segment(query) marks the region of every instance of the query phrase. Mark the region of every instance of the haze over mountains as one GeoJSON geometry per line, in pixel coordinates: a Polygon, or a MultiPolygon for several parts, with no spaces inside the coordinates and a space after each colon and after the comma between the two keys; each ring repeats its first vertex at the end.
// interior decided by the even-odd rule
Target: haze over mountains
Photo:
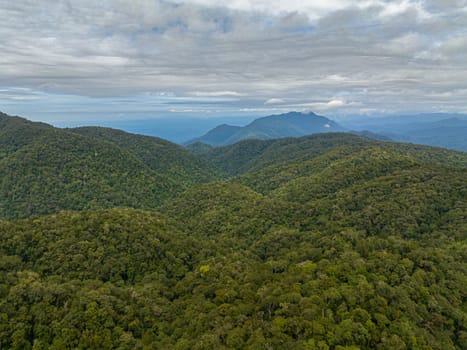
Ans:
{"type": "Polygon", "coordinates": [[[241,140],[250,139],[270,139],[286,137],[298,137],[317,133],[343,131],[351,132],[371,138],[416,143],[467,151],[467,116],[455,114],[427,114],[423,115],[363,118],[342,117],[338,123],[328,118],[311,113],[290,112],[285,114],[268,116],[257,119],[243,127],[224,124],[217,126],[202,136],[186,142],[192,144],[198,142],[213,146],[218,146],[232,144],[241,140]]]}
{"type": "Polygon", "coordinates": [[[184,116],[165,114],[157,114],[155,118],[147,115],[140,115],[117,118],[105,119],[97,117],[91,121],[66,121],[52,122],[53,125],[60,128],[74,128],[82,126],[102,126],[126,131],[130,133],[159,137],[178,144],[184,144],[189,141],[202,135],[211,129],[222,124],[229,124],[239,126],[247,124],[256,118],[253,116],[234,116],[227,117],[213,116],[200,116],[194,115],[184,116]]]}
{"type": "Polygon", "coordinates": [[[395,141],[418,143],[460,150],[467,151],[467,115],[463,114],[458,114],[434,113],[432,114],[406,115],[401,116],[381,117],[353,117],[340,118],[339,121],[346,127],[355,130],[369,130],[379,134],[385,135],[395,141]]]}
{"type": "MultiPolygon", "coordinates": [[[[353,132],[371,138],[423,144],[467,151],[467,114],[437,113],[409,115],[374,116],[327,116],[324,123],[316,117],[316,125],[312,125],[313,113],[290,112],[273,116],[279,120],[267,119],[272,116],[261,117],[247,116],[218,117],[214,116],[202,118],[198,116],[184,117],[177,116],[171,117],[165,115],[154,118],[142,119],[138,117],[133,120],[106,120],[90,122],[91,125],[105,125],[111,128],[121,129],[133,133],[160,137],[179,144],[186,145],[191,143],[200,142],[212,145],[229,144],[235,140],[252,138],[265,139],[281,137],[296,137],[312,134],[316,132],[339,131],[353,132]],[[304,125],[303,118],[288,118],[287,116],[301,115],[308,116],[308,125],[304,125]],[[320,126],[328,124],[334,127],[324,129],[320,126]]],[[[60,127],[67,127],[87,124],[72,122],[55,124],[60,127]]]]}
{"type": "Polygon", "coordinates": [[[315,114],[311,112],[309,113],[290,112],[285,114],[270,116],[256,119],[249,124],[243,127],[234,126],[223,124],[213,129],[204,135],[189,142],[189,143],[200,142],[214,146],[218,146],[232,144],[245,139],[258,139],[262,140],[286,137],[298,137],[316,133],[344,131],[345,129],[329,119],[315,114]]]}

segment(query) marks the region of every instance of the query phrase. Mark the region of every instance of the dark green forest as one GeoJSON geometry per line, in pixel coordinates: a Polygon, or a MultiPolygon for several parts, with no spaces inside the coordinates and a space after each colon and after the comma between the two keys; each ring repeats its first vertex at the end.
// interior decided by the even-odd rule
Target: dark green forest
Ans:
{"type": "Polygon", "coordinates": [[[83,128],[63,130],[17,118],[0,115],[0,217],[13,219],[53,213],[63,210],[76,210],[106,208],[121,206],[137,208],[154,209],[166,199],[185,190],[194,184],[206,182],[216,178],[216,171],[204,161],[194,156],[181,147],[161,139],[128,134],[117,130],[101,128],[83,128]]]}
{"type": "Polygon", "coordinates": [[[301,349],[305,350],[408,349],[467,349],[467,154],[433,147],[378,141],[344,133],[318,134],[304,137],[262,141],[248,140],[224,147],[191,146],[192,152],[164,140],[103,128],[60,129],[1,114],[0,127],[0,349],[301,349]]]}

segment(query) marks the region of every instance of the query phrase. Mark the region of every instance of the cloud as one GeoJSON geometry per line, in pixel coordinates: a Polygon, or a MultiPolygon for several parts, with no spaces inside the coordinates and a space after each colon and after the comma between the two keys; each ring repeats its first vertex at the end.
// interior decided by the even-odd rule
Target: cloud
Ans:
{"type": "Polygon", "coordinates": [[[333,11],[339,8],[346,7],[352,4],[352,0],[329,0],[325,1],[305,0],[290,0],[286,1],[280,0],[256,0],[252,1],[242,0],[231,0],[227,1],[221,0],[191,0],[187,1],[171,0],[175,3],[189,3],[196,4],[208,7],[227,7],[230,9],[248,12],[261,12],[276,15],[287,13],[300,12],[306,14],[311,18],[316,18],[333,11]]]}
{"type": "Polygon", "coordinates": [[[342,99],[334,99],[324,102],[313,102],[297,104],[291,106],[302,110],[327,111],[337,110],[343,107],[356,106],[361,106],[361,102],[348,102],[342,99]]]}
{"type": "Polygon", "coordinates": [[[383,9],[379,15],[383,18],[398,16],[403,15],[409,13],[416,16],[414,18],[429,18],[430,14],[426,11],[424,9],[420,2],[416,2],[408,0],[404,0],[400,1],[392,1],[384,3],[384,2],[380,3],[383,9]]]}
{"type": "Polygon", "coordinates": [[[235,91],[222,91],[202,92],[198,91],[196,92],[191,92],[190,95],[198,97],[239,97],[244,96],[246,95],[235,91]]]}
{"type": "Polygon", "coordinates": [[[278,104],[282,104],[286,102],[284,99],[280,98],[271,98],[267,100],[263,103],[266,105],[278,104]]]}
{"type": "Polygon", "coordinates": [[[314,108],[332,113],[357,113],[362,110],[419,111],[466,108],[456,92],[463,88],[467,77],[467,53],[465,1],[447,0],[357,0],[331,0],[324,2],[300,0],[281,1],[159,0],[55,0],[46,4],[36,1],[0,1],[0,89],[9,91],[0,95],[0,110],[5,104],[12,110],[24,108],[23,100],[30,101],[29,108],[33,113],[49,103],[87,103],[94,106],[100,101],[107,106],[108,99],[112,99],[115,110],[126,108],[117,101],[145,95],[148,101],[155,101],[144,94],[167,90],[177,97],[162,101],[159,96],[155,106],[143,103],[148,112],[175,109],[181,103],[188,105],[184,110],[206,111],[219,109],[219,104],[226,113],[241,111],[275,111],[279,108],[314,108]],[[20,95],[18,88],[28,89],[28,95],[20,95]],[[445,97],[441,99],[429,99],[433,95],[445,97]]]}

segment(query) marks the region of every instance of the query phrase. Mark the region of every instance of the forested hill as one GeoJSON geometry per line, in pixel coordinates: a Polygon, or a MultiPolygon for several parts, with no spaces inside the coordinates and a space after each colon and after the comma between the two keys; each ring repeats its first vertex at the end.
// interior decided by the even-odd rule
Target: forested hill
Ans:
{"type": "Polygon", "coordinates": [[[32,122],[20,117],[9,116],[0,112],[0,160],[10,155],[22,147],[30,144],[34,139],[50,132],[52,128],[51,126],[43,123],[32,122]]]}
{"type": "Polygon", "coordinates": [[[179,168],[210,173],[213,166],[225,176],[199,177],[204,183],[180,182],[175,169],[164,163],[172,158],[156,149],[170,150],[173,144],[101,128],[62,130],[2,116],[1,143],[10,145],[0,159],[2,185],[14,183],[17,197],[6,197],[3,191],[1,208],[24,209],[29,200],[36,205],[21,213],[35,217],[0,222],[0,349],[295,349],[299,350],[414,349],[460,350],[467,349],[467,154],[431,147],[375,141],[348,134],[336,133],[267,141],[246,141],[222,148],[196,147],[204,161],[177,148],[174,154],[184,159],[179,168]],[[40,216],[43,203],[54,203],[51,212],[70,207],[59,195],[82,204],[52,215],[40,216]],[[79,180],[83,173],[92,175],[91,187],[79,180]],[[108,202],[88,202],[102,193],[108,195],[108,202]],[[124,205],[151,209],[116,208],[124,205]],[[13,131],[20,139],[6,138],[13,131]],[[56,187],[46,187],[50,178],[56,187]]]}
{"type": "Polygon", "coordinates": [[[377,141],[347,133],[326,133],[294,138],[288,138],[269,140],[245,140],[232,145],[217,147],[210,147],[201,143],[195,143],[188,148],[194,153],[201,156],[209,161],[219,169],[232,176],[264,168],[270,165],[285,163],[289,161],[296,162],[309,160],[317,156],[340,149],[344,152],[341,157],[366,148],[372,147],[405,155],[429,164],[438,163],[453,165],[467,166],[467,153],[434,147],[410,144],[377,141]]]}
{"type": "Polygon", "coordinates": [[[201,158],[194,156],[184,148],[163,139],[156,137],[147,136],[128,133],[120,130],[100,127],[81,127],[66,130],[79,134],[111,142],[135,155],[156,172],[167,175],[176,183],[181,185],[186,188],[192,185],[213,180],[217,175],[214,167],[209,165],[206,161],[201,158]]]}
{"type": "Polygon", "coordinates": [[[95,208],[108,208],[118,206],[128,206],[138,208],[154,208],[166,198],[182,191],[195,183],[205,182],[214,178],[214,172],[205,162],[192,155],[180,146],[155,138],[140,136],[104,129],[80,129],[72,131],[54,128],[46,124],[30,122],[21,118],[7,116],[3,114],[0,118],[0,217],[12,218],[51,213],[68,209],[77,210],[95,208]]]}

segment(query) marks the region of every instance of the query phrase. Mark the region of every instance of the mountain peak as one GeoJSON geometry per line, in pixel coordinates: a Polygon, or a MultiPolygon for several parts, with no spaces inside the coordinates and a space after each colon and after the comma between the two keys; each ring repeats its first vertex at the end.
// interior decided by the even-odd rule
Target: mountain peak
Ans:
{"type": "Polygon", "coordinates": [[[201,142],[214,146],[218,146],[232,144],[245,139],[258,139],[262,140],[289,137],[298,137],[317,133],[343,131],[345,129],[333,121],[323,116],[320,116],[312,112],[301,112],[291,111],[291,112],[263,117],[256,119],[244,127],[232,126],[224,124],[218,126],[199,138],[193,140],[188,143],[201,142]]]}

